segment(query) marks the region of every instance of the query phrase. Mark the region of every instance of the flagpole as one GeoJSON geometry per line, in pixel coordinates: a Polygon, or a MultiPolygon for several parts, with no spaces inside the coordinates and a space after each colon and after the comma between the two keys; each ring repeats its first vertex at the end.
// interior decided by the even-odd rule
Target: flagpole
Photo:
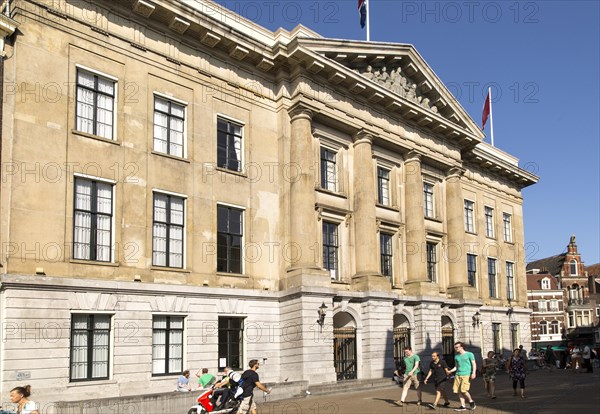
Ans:
{"type": "Polygon", "coordinates": [[[370,16],[369,7],[370,1],[368,0],[366,0],[366,13],[367,11],[366,20],[366,34],[367,36],[366,39],[368,43],[370,40],[370,23],[369,25],[370,20],[370,16]]]}
{"type": "Polygon", "coordinates": [[[494,134],[493,123],[492,106],[491,87],[488,87],[488,94],[490,101],[490,121],[491,141],[491,145],[494,146],[494,134]]]}

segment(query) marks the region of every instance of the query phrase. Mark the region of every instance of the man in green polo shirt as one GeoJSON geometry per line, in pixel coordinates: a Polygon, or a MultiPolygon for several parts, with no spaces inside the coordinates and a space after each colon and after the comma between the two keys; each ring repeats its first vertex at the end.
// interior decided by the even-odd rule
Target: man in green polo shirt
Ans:
{"type": "Polygon", "coordinates": [[[453,389],[454,393],[458,393],[461,406],[453,411],[466,411],[465,398],[469,401],[471,411],[475,409],[476,405],[469,392],[470,386],[470,380],[474,380],[476,376],[476,363],[474,354],[465,350],[463,342],[455,342],[454,347],[456,353],[455,358],[455,367],[450,370],[449,373],[456,372],[456,374],[453,389]]]}
{"type": "Polygon", "coordinates": [[[404,377],[403,388],[401,398],[401,400],[394,402],[400,406],[403,406],[409,389],[412,383],[417,391],[418,399],[417,405],[421,405],[422,396],[422,392],[419,388],[420,383],[419,378],[420,371],[419,367],[420,363],[419,355],[413,354],[411,347],[407,346],[404,350],[405,357],[403,359],[406,367],[404,377]]]}

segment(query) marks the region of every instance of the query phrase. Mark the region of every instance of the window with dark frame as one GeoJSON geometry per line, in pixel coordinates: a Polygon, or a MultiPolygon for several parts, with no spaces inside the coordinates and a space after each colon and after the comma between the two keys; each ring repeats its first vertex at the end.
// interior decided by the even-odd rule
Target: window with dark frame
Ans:
{"type": "Polygon", "coordinates": [[[437,271],[436,273],[437,265],[437,244],[430,242],[426,243],[427,267],[427,272],[429,282],[437,282],[437,271]]]}
{"type": "Polygon", "coordinates": [[[218,118],[217,123],[217,166],[226,169],[238,172],[242,171],[242,157],[243,127],[236,123],[222,118],[218,118]]]}
{"type": "Polygon", "coordinates": [[[496,290],[496,259],[488,258],[488,272],[489,290],[490,298],[495,298],[497,297],[496,290]]]}
{"type": "Polygon", "coordinates": [[[321,188],[332,191],[337,191],[337,177],[336,154],[334,151],[325,147],[320,147],[320,161],[321,183],[321,188]]]}
{"type": "Polygon", "coordinates": [[[184,144],[185,106],[167,99],[156,96],[154,98],[154,149],[155,151],[181,158],[184,156],[184,144]]]}
{"type": "Polygon", "coordinates": [[[519,324],[517,323],[512,323],[510,324],[511,338],[511,349],[515,349],[518,348],[519,344],[519,324]]]}
{"type": "Polygon", "coordinates": [[[108,379],[109,375],[109,370],[111,315],[101,314],[71,314],[71,321],[70,366],[70,382],[86,381],[108,379]]]}
{"type": "Polygon", "coordinates": [[[88,71],[78,68],[76,75],[76,130],[108,139],[114,139],[114,118],[115,86],[116,82],[88,71]]]}
{"type": "Polygon", "coordinates": [[[382,275],[392,279],[393,275],[393,236],[382,232],[380,235],[380,253],[381,271],[382,275]]]}
{"type": "Polygon", "coordinates": [[[217,212],[217,272],[240,274],[243,272],[242,263],[243,218],[243,210],[238,209],[222,205],[218,205],[217,212]]]}
{"type": "Polygon", "coordinates": [[[510,262],[506,262],[506,269],[507,291],[507,299],[509,300],[513,300],[515,299],[514,288],[514,264],[510,262]]]}
{"type": "Polygon", "coordinates": [[[542,335],[547,335],[548,333],[548,329],[547,322],[545,321],[540,321],[539,324],[539,334],[542,335]]]}
{"type": "Polygon", "coordinates": [[[574,259],[573,258],[570,262],[570,275],[576,275],[578,274],[577,267],[577,261],[574,259]]]}
{"type": "Polygon", "coordinates": [[[464,204],[465,226],[465,231],[470,233],[474,233],[475,232],[474,221],[474,202],[468,200],[464,200],[464,204]]]}
{"type": "Polygon", "coordinates": [[[339,246],[338,233],[338,225],[335,223],[323,221],[323,268],[328,271],[329,271],[331,279],[338,279],[338,250],[339,246]]]}
{"type": "Polygon", "coordinates": [[[243,344],[244,318],[234,317],[218,317],[218,368],[221,372],[226,366],[230,367],[234,370],[241,370],[244,368],[243,353],[243,344]]]}
{"type": "Polygon", "coordinates": [[[501,333],[501,324],[499,323],[492,323],[493,345],[493,349],[496,354],[498,354],[502,352],[500,333],[501,333]]]}
{"type": "Polygon", "coordinates": [[[112,262],[113,203],[113,185],[108,183],[75,177],[74,201],[73,236],[73,258],[79,260],[85,260],[107,262],[112,262]]]}
{"type": "Polygon", "coordinates": [[[494,238],[495,234],[494,233],[494,216],[493,218],[494,209],[490,207],[486,206],[485,209],[485,213],[486,233],[486,237],[490,238],[494,238]]]}
{"type": "Polygon", "coordinates": [[[180,268],[184,267],[183,252],[185,223],[184,198],[161,193],[154,193],[153,200],[153,228],[152,261],[153,266],[180,268]]]}
{"type": "Polygon", "coordinates": [[[477,256],[472,254],[467,254],[467,263],[468,281],[468,285],[471,286],[475,286],[476,282],[477,262],[476,264],[477,256]]]}
{"type": "Polygon", "coordinates": [[[434,218],[434,187],[432,183],[423,182],[424,202],[424,213],[425,217],[430,218],[434,218]]]}
{"type": "Polygon", "coordinates": [[[390,171],[382,167],[377,167],[378,196],[378,204],[389,206],[390,204],[390,171]]]}
{"type": "Polygon", "coordinates": [[[153,367],[152,376],[179,374],[183,371],[183,341],[184,317],[172,316],[154,315],[153,320],[152,337],[153,341],[152,346],[152,357],[153,367]]]}
{"type": "Polygon", "coordinates": [[[557,321],[552,321],[550,324],[550,334],[555,335],[559,334],[559,322],[557,321]]]}

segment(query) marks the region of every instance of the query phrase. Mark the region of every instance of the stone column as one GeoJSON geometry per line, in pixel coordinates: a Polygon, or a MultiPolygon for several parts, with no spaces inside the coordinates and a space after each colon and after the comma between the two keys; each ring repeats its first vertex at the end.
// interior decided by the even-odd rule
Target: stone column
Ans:
{"type": "Polygon", "coordinates": [[[330,286],[330,280],[317,263],[321,251],[318,236],[317,223],[315,211],[315,165],[312,144],[312,111],[301,104],[297,104],[289,110],[291,121],[290,152],[290,165],[299,172],[290,183],[289,211],[290,235],[290,246],[286,249],[290,254],[292,260],[288,267],[287,272],[282,288],[289,288],[299,286],[330,286]]]}
{"type": "Polygon", "coordinates": [[[365,290],[382,289],[392,289],[388,279],[381,277],[379,266],[378,246],[379,242],[376,219],[376,189],[373,169],[372,146],[373,136],[362,129],[354,136],[353,161],[353,185],[354,205],[353,218],[355,238],[355,253],[356,273],[353,277],[353,283],[361,285],[365,290]]]}
{"type": "Polygon", "coordinates": [[[407,155],[406,159],[404,163],[405,169],[404,173],[405,179],[405,196],[406,244],[405,248],[407,265],[407,280],[405,284],[405,290],[407,294],[413,294],[417,295],[428,294],[435,294],[438,290],[436,284],[433,284],[428,281],[426,268],[426,239],[424,211],[423,181],[421,170],[421,154],[416,151],[410,151],[407,155]]]}

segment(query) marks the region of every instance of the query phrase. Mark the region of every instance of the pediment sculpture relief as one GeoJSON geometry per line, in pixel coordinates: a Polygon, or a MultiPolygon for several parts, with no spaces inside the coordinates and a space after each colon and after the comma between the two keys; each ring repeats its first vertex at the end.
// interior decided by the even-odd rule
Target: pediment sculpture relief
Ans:
{"type": "Polygon", "coordinates": [[[363,76],[379,84],[397,94],[435,113],[439,112],[437,106],[431,103],[430,99],[420,93],[416,84],[403,74],[400,67],[389,70],[384,66],[375,70],[370,64],[364,71],[356,70],[363,76]]]}

